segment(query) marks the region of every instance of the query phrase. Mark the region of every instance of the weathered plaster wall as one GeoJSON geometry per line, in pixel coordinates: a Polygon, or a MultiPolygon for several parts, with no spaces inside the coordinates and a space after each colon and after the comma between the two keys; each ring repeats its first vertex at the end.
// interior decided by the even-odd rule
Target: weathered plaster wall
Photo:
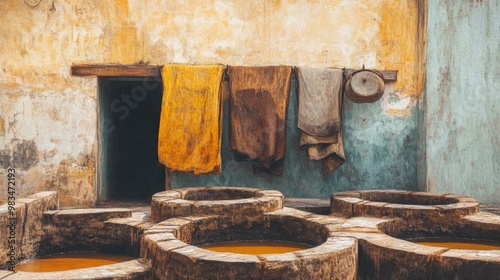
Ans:
{"type": "Polygon", "coordinates": [[[425,125],[426,123],[425,163],[427,167],[423,182],[429,191],[448,192],[469,195],[484,203],[493,203],[500,204],[500,193],[499,189],[500,179],[500,93],[500,2],[492,0],[478,1],[429,1],[428,19],[428,60],[427,64],[425,125]]]}
{"type": "MultiPolygon", "coordinates": [[[[156,0],[71,1],[65,0],[43,1],[32,9],[24,1],[4,0],[0,2],[0,96],[0,176],[5,179],[5,166],[12,166],[18,170],[19,194],[33,193],[41,189],[60,190],[61,205],[89,205],[95,201],[94,179],[97,143],[96,131],[97,87],[96,78],[76,78],[69,75],[71,63],[127,63],[148,62],[152,64],[179,63],[224,63],[232,65],[266,65],[281,64],[323,67],[356,67],[399,69],[399,79],[381,102],[369,105],[346,105],[346,109],[353,108],[348,114],[346,123],[357,129],[346,133],[346,137],[353,137],[359,132],[360,144],[352,146],[351,156],[358,154],[359,158],[352,162],[359,171],[355,173],[340,171],[322,184],[326,189],[322,191],[306,189],[292,193],[304,196],[325,193],[341,180],[360,183],[341,183],[346,187],[380,186],[381,182],[376,174],[386,174],[390,169],[409,178],[415,176],[414,161],[407,162],[396,156],[385,158],[386,151],[398,156],[403,150],[403,138],[415,146],[415,100],[423,89],[424,46],[422,20],[424,0],[332,0],[311,1],[303,0],[246,1],[240,0],[176,0],[172,1],[156,0]],[[374,164],[362,160],[370,146],[381,147],[379,152],[368,151],[368,160],[375,160],[374,164]],[[361,120],[364,113],[374,123],[367,125],[361,120]]],[[[403,180],[398,179],[387,183],[392,187],[403,180]]],[[[29,4],[37,4],[36,0],[25,0],[29,4]]],[[[5,199],[5,193],[0,193],[0,200],[5,199]]]]}

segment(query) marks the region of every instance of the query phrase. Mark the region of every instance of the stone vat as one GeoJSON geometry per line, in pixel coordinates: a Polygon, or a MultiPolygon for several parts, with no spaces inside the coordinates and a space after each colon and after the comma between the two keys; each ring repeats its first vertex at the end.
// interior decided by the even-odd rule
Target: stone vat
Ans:
{"type": "MultiPolygon", "coordinates": [[[[478,203],[472,199],[460,196],[398,191],[366,191],[348,192],[332,195],[331,204],[334,213],[329,217],[282,207],[283,197],[279,192],[254,189],[213,187],[209,188],[191,188],[175,190],[176,194],[171,195],[164,192],[158,195],[157,214],[163,208],[180,209],[179,200],[187,201],[188,208],[170,213],[181,213],[178,217],[152,222],[146,213],[123,208],[57,209],[57,193],[44,192],[19,200],[15,213],[23,227],[17,227],[15,234],[20,237],[23,255],[17,261],[60,252],[89,251],[124,254],[138,258],[131,261],[98,267],[46,273],[39,273],[0,271],[0,278],[9,280],[26,279],[228,279],[494,279],[500,275],[500,250],[457,250],[416,244],[411,240],[432,237],[500,242],[500,216],[478,211],[478,203]],[[248,255],[207,251],[199,246],[228,241],[285,241],[308,244],[310,248],[282,254],[262,254],[248,255]],[[193,210],[200,211],[194,216],[193,210]]],[[[0,206],[0,217],[4,222],[8,221],[8,212],[5,206],[0,206]]],[[[7,260],[3,258],[4,269],[7,260]]]]}
{"type": "Polygon", "coordinates": [[[153,195],[151,203],[151,221],[157,223],[170,218],[195,215],[220,215],[220,214],[245,217],[250,218],[264,213],[274,211],[283,208],[283,196],[280,192],[272,190],[263,190],[251,188],[233,187],[204,187],[202,188],[189,188],[175,189],[162,192],[153,195]]]}
{"type": "MultiPolygon", "coordinates": [[[[16,241],[14,248],[13,262],[11,263],[8,254],[2,254],[0,265],[3,270],[0,273],[3,279],[13,280],[18,279],[102,279],[133,279],[144,280],[151,279],[151,265],[149,260],[140,259],[92,268],[70,270],[55,272],[13,272],[7,269],[20,262],[48,255],[75,252],[98,252],[122,254],[134,257],[138,256],[139,248],[139,238],[144,228],[151,226],[142,216],[133,215],[131,210],[120,208],[57,209],[57,192],[41,192],[28,197],[18,199],[16,205],[14,213],[17,221],[14,233],[16,241]]],[[[0,208],[0,220],[6,223],[12,217],[7,206],[3,204],[0,208]]],[[[0,231],[0,243],[4,252],[9,252],[7,231],[0,231]]]]}
{"type": "Polygon", "coordinates": [[[328,226],[343,223],[345,219],[333,217],[327,217],[288,208],[263,214],[253,219],[237,218],[233,216],[194,216],[174,218],[161,222],[145,231],[141,241],[141,257],[152,259],[153,271],[155,279],[355,279],[357,272],[357,243],[355,238],[332,236],[328,226]],[[197,246],[212,243],[234,241],[286,241],[309,244],[311,248],[288,253],[275,254],[249,255],[208,251],[197,246]]]}
{"type": "Polygon", "coordinates": [[[152,280],[150,272],[151,268],[149,260],[141,259],[136,259],[130,261],[95,267],[52,272],[22,272],[0,271],[0,275],[1,279],[10,280],[52,280],[56,279],[61,280],[81,280],[85,279],[100,280],[128,280],[132,279],[137,280],[152,280]]]}
{"type": "Polygon", "coordinates": [[[479,240],[500,243],[500,216],[488,213],[478,212],[476,208],[477,202],[469,198],[460,196],[392,191],[386,193],[379,191],[357,192],[346,197],[344,193],[332,195],[332,208],[334,213],[340,213],[344,216],[352,216],[345,223],[328,226],[333,231],[332,236],[357,238],[359,245],[359,262],[358,279],[496,279],[500,273],[500,250],[462,250],[422,245],[410,241],[425,238],[441,238],[461,240],[479,240]],[[420,205],[414,205],[420,200],[420,205]]]}

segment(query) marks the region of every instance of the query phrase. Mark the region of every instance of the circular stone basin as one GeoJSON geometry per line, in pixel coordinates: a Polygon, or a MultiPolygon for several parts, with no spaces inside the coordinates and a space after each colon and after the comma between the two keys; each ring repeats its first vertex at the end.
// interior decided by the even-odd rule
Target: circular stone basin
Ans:
{"type": "Polygon", "coordinates": [[[71,254],[64,254],[33,259],[23,263],[16,265],[16,270],[30,272],[47,272],[68,270],[86,268],[112,264],[133,260],[135,258],[127,256],[98,253],[73,253],[71,254]]]}
{"type": "Polygon", "coordinates": [[[497,279],[500,274],[500,246],[487,251],[480,247],[463,249],[450,248],[449,244],[431,244],[419,244],[414,241],[432,239],[442,241],[472,241],[476,240],[487,241],[491,244],[500,245],[500,216],[488,213],[479,212],[479,213],[454,219],[444,216],[437,215],[431,219],[382,218],[366,217],[355,217],[350,219],[340,227],[340,231],[332,235],[356,237],[359,243],[359,279],[373,279],[373,275],[383,275],[385,279],[497,279]]]}
{"type": "Polygon", "coordinates": [[[436,216],[459,217],[466,215],[474,214],[479,212],[479,203],[475,200],[469,197],[463,196],[457,196],[449,194],[441,194],[425,192],[397,191],[396,190],[372,190],[368,191],[352,191],[336,193],[331,196],[330,203],[330,208],[332,213],[336,213],[348,217],[358,216],[393,217],[399,217],[419,219],[422,218],[431,218],[436,216]]]}
{"type": "MultiPolygon", "coordinates": [[[[47,279],[72,280],[91,279],[98,280],[121,279],[150,279],[151,271],[151,262],[145,259],[119,260],[115,259],[111,261],[119,261],[115,263],[83,268],[55,271],[59,268],[55,268],[48,273],[44,264],[38,267],[32,267],[30,263],[15,265],[16,272],[6,271],[0,271],[0,275],[6,280],[47,279]],[[31,271],[36,270],[36,272],[31,271]]],[[[35,259],[34,262],[35,263],[40,259],[35,259]]]]}
{"type": "Polygon", "coordinates": [[[202,188],[186,188],[170,190],[158,193],[153,195],[151,203],[151,220],[156,223],[170,218],[194,215],[205,215],[220,214],[238,216],[245,216],[249,217],[277,210],[283,208],[283,196],[281,192],[272,190],[263,190],[250,188],[232,187],[206,187],[202,188]]]}
{"type": "MultiPolygon", "coordinates": [[[[40,208],[30,209],[28,213],[32,213],[32,219],[26,223],[26,227],[23,231],[25,244],[17,249],[30,249],[22,252],[23,257],[33,262],[26,261],[14,266],[15,273],[9,270],[0,270],[0,278],[4,280],[50,280],[54,279],[69,280],[93,279],[98,280],[121,279],[151,279],[151,260],[137,258],[139,242],[138,236],[141,232],[140,224],[147,226],[147,222],[143,223],[141,214],[134,217],[130,209],[118,208],[61,209],[44,211],[42,218],[42,213],[32,212],[40,208]],[[68,267],[62,268],[63,263],[54,264],[58,267],[51,267],[49,272],[44,272],[47,267],[47,263],[42,264],[41,270],[37,272],[30,272],[37,268],[27,266],[42,262],[52,262],[56,260],[52,257],[68,258],[70,254],[76,252],[100,252],[107,255],[107,260],[98,260],[103,255],[92,255],[90,263],[84,265],[93,267],[81,268],[86,260],[73,260],[69,263],[78,265],[78,268],[68,267]],[[117,257],[108,255],[109,254],[122,255],[117,257]]],[[[4,269],[11,268],[8,266],[4,265],[4,269]]]]}
{"type": "Polygon", "coordinates": [[[339,218],[324,217],[296,210],[285,209],[265,214],[253,219],[236,219],[230,216],[191,216],[166,220],[146,230],[141,238],[141,256],[151,260],[155,279],[355,279],[357,267],[357,243],[355,238],[347,237],[331,237],[327,225],[338,222],[339,218]],[[261,242],[291,242],[297,244],[303,244],[311,248],[293,248],[299,250],[287,253],[269,254],[247,254],[224,252],[215,252],[201,248],[207,244],[242,241],[261,242]]]}

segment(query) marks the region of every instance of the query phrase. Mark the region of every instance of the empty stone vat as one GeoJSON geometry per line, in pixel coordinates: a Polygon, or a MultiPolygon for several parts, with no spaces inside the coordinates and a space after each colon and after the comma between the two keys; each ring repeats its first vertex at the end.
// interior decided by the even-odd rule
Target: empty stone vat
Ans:
{"type": "Polygon", "coordinates": [[[466,215],[474,214],[479,212],[479,203],[475,200],[469,197],[446,194],[390,190],[372,190],[368,191],[352,191],[335,193],[330,197],[330,202],[331,213],[338,214],[347,217],[361,216],[390,217],[401,217],[413,219],[432,218],[439,214],[440,217],[445,216],[451,219],[460,217],[466,215]]]}
{"type": "Polygon", "coordinates": [[[166,220],[146,230],[141,240],[141,257],[152,259],[153,271],[155,279],[355,279],[357,268],[357,243],[355,238],[347,237],[331,237],[328,225],[342,223],[345,219],[321,216],[287,208],[263,215],[258,218],[249,220],[244,218],[236,219],[230,216],[191,216],[166,220]],[[203,244],[233,241],[284,241],[309,244],[311,248],[293,252],[278,254],[249,255],[208,251],[199,247],[203,244]]]}
{"type": "Polygon", "coordinates": [[[220,215],[243,216],[250,217],[277,210],[283,208],[283,195],[278,191],[236,187],[206,187],[202,188],[187,188],[170,190],[158,193],[153,195],[151,203],[151,220],[156,223],[170,218],[194,215],[220,215]]]}

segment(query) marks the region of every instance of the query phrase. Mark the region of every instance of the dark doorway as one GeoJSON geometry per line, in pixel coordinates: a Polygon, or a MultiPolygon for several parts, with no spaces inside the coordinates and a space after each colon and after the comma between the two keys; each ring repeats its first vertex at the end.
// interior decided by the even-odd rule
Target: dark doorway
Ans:
{"type": "Polygon", "coordinates": [[[98,190],[99,201],[113,200],[136,201],[149,201],[152,195],[165,189],[165,174],[164,167],[158,162],[157,143],[163,86],[160,79],[151,77],[99,77],[99,122],[100,166],[98,190]]]}

